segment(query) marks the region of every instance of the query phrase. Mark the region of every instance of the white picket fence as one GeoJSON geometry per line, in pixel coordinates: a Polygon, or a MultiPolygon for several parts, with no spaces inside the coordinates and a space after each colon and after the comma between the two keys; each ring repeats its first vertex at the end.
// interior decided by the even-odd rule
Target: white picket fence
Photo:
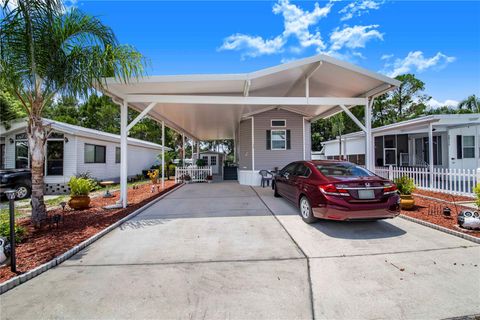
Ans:
{"type": "Polygon", "coordinates": [[[406,175],[413,179],[417,188],[432,191],[454,194],[459,195],[474,196],[474,189],[477,184],[480,183],[480,168],[471,170],[467,169],[457,169],[435,168],[431,174],[428,167],[391,167],[375,167],[375,173],[380,176],[392,180],[402,176],[406,175]]]}
{"type": "Polygon", "coordinates": [[[207,176],[212,176],[212,167],[210,166],[201,167],[195,166],[189,166],[187,167],[176,167],[175,172],[175,181],[176,183],[180,182],[184,182],[187,180],[185,179],[188,175],[191,179],[189,180],[192,182],[204,182],[207,180],[207,176]]]}

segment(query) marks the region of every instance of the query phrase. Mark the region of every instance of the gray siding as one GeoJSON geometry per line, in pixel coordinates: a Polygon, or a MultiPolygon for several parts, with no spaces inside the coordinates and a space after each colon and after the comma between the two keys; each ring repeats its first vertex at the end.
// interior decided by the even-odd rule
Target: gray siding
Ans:
{"type": "Polygon", "coordinates": [[[252,165],[251,167],[252,162],[251,147],[252,142],[251,137],[251,119],[240,121],[239,132],[239,151],[238,155],[239,161],[239,170],[252,170],[252,165]]]}
{"type": "Polygon", "coordinates": [[[255,137],[254,141],[255,145],[255,170],[259,170],[264,169],[271,170],[276,167],[281,168],[293,161],[302,160],[303,158],[303,117],[304,116],[280,109],[271,110],[254,116],[254,131],[255,137]],[[271,119],[286,119],[286,128],[277,128],[279,129],[286,129],[291,131],[291,150],[266,150],[266,130],[271,130],[276,128],[271,128],[271,119]]]}
{"type": "Polygon", "coordinates": [[[311,125],[310,121],[306,120],[305,121],[305,160],[311,160],[311,125]]]}

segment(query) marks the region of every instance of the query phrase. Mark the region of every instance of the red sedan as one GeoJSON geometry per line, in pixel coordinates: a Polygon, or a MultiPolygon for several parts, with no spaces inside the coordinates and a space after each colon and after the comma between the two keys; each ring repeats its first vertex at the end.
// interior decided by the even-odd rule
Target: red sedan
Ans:
{"type": "Polygon", "coordinates": [[[359,166],[345,161],[319,160],[317,161],[301,161],[291,163],[285,167],[275,176],[273,185],[275,197],[283,197],[298,206],[303,220],[307,223],[314,223],[318,218],[336,220],[370,220],[390,218],[396,217],[400,212],[399,204],[400,200],[396,185],[390,181],[378,176],[359,166]]]}

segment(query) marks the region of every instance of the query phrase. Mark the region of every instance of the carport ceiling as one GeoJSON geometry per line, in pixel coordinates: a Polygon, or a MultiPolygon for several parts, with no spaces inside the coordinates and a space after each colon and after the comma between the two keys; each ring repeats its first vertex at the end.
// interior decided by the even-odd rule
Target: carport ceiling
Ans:
{"type": "Polygon", "coordinates": [[[152,118],[165,121],[167,125],[195,139],[204,140],[234,138],[236,128],[242,117],[272,107],[285,107],[292,111],[300,113],[309,118],[327,117],[340,111],[339,104],[350,105],[365,104],[366,98],[385,91],[399,85],[398,81],[385,76],[324,55],[312,57],[249,73],[239,74],[218,74],[155,76],[133,79],[126,83],[113,78],[107,78],[104,93],[119,101],[128,101],[129,106],[139,111],[143,110],[152,103],[156,103],[148,114],[152,118]],[[307,92],[307,78],[309,83],[307,92]]]}

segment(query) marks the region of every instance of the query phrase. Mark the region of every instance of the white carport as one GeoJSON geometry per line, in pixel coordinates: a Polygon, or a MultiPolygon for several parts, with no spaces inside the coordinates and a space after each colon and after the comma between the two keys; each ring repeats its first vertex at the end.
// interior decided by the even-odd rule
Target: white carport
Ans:
{"type": "Polygon", "coordinates": [[[311,121],[328,117],[343,111],[366,133],[366,168],[373,168],[373,152],[371,134],[371,107],[375,97],[399,85],[399,81],[324,55],[312,57],[249,73],[237,74],[154,76],[138,79],[132,79],[127,84],[111,78],[107,79],[103,92],[121,106],[121,133],[122,137],[121,158],[121,196],[123,207],[127,205],[127,157],[127,148],[126,139],[129,129],[142,118],[147,115],[195,141],[219,139],[235,139],[240,120],[250,114],[274,107],[279,107],[302,114],[311,121]],[[363,124],[349,112],[349,108],[357,105],[365,105],[365,120],[363,124]],[[142,113],[136,119],[127,125],[127,112],[128,106],[142,113]]]}

